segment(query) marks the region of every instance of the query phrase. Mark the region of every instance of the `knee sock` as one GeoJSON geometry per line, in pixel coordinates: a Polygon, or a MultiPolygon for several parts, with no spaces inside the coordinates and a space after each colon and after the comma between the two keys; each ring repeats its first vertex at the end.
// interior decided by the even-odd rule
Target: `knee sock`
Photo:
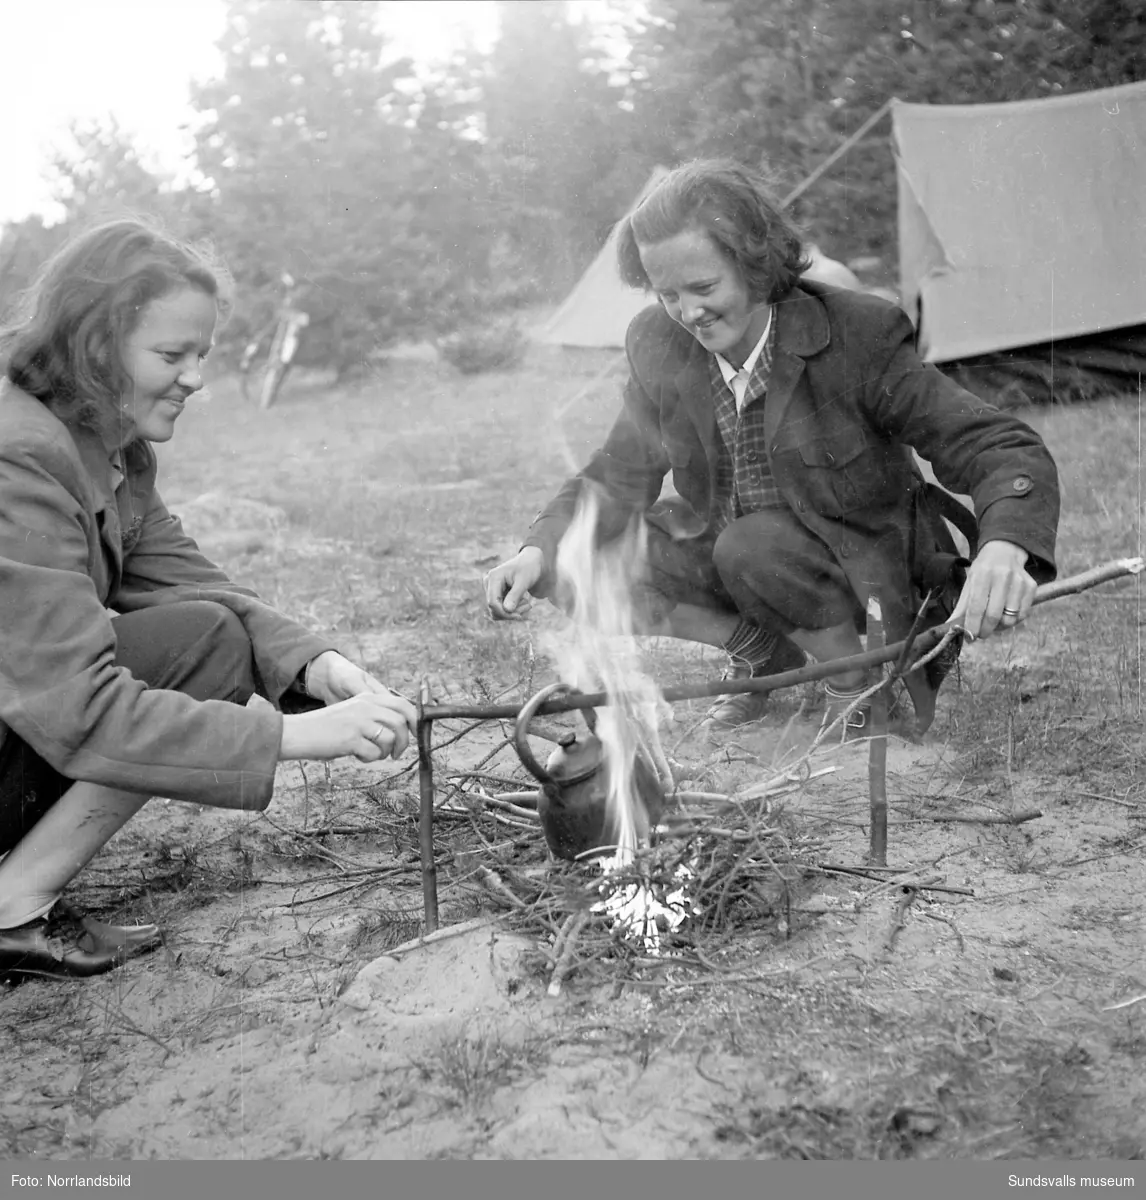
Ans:
{"type": "Polygon", "coordinates": [[[723,649],[733,658],[752,666],[763,666],[770,659],[776,648],[778,637],[775,633],[766,630],[752,622],[742,618],[733,633],[723,645],[723,649]]]}

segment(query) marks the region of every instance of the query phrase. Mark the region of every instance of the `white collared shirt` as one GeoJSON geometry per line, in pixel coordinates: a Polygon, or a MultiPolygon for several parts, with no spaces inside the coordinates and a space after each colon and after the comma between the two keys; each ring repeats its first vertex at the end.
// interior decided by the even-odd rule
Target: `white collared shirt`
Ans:
{"type": "Polygon", "coordinates": [[[737,369],[719,353],[715,354],[717,364],[723,378],[734,394],[738,414],[742,411],[749,381],[769,336],[773,313],[771,306],[763,333],[741,368],[737,369]]]}

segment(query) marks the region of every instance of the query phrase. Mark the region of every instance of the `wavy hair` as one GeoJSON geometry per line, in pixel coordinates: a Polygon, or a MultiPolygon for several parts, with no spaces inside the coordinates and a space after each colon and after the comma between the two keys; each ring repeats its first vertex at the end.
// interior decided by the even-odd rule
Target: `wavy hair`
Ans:
{"type": "Polygon", "coordinates": [[[41,401],[66,423],[105,434],[114,429],[120,403],[131,382],[123,363],[123,348],[148,303],[183,288],[195,287],[214,299],[224,314],[229,310],[229,275],[206,251],[181,242],[141,219],[120,219],[99,225],[67,241],[43,266],[24,298],[22,320],[0,334],[0,354],[8,380],[41,401]]]}
{"type": "Polygon", "coordinates": [[[620,226],[617,249],[620,276],[628,286],[648,290],[651,286],[640,257],[640,246],[661,242],[691,228],[707,232],[721,253],[738,267],[753,301],[774,303],[795,284],[800,274],[810,265],[798,228],[775,200],[764,172],[729,159],[696,160],[678,167],[665,176],[620,226]]]}

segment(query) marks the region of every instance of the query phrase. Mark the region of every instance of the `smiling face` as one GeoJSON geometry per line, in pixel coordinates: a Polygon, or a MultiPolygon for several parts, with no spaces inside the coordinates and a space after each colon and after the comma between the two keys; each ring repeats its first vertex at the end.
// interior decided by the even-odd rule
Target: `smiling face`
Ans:
{"type": "Polygon", "coordinates": [[[122,398],[121,410],[126,422],[123,443],[138,438],[153,442],[165,442],[173,436],[175,422],[183,410],[187,398],[202,387],[202,363],[211,347],[217,316],[215,299],[198,288],[188,286],[150,301],[145,307],[133,332],[126,338],[122,351],[123,364],[132,385],[122,398]]]}
{"type": "Polygon", "coordinates": [[[701,229],[689,228],[663,241],[638,245],[641,263],[667,314],[686,329],[708,350],[720,354],[737,367],[742,366],[766,328],[769,311],[767,304],[754,301],[738,267],[724,255],[710,236],[701,229]]]}

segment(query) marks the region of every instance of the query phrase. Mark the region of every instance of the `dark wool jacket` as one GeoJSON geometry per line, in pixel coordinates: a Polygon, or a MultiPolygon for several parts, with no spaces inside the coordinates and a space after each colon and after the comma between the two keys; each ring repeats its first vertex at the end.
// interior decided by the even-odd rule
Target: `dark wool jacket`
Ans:
{"type": "Polygon", "coordinates": [[[271,799],[282,729],[282,715],[269,706],[245,707],[222,701],[196,701],[179,692],[148,688],[115,662],[116,640],[108,609],[121,613],[184,600],[210,600],[230,608],[241,620],[251,640],[262,691],[277,704],[307,661],[332,646],[265,604],[204,557],[164,505],[156,489],[156,456],[148,443],[136,441],[123,452],[124,480],[112,492],[109,449],[94,435],[67,427],[43,404],[6,381],[0,385],[0,741],[11,728],[42,758],[67,778],[222,807],[263,810],[271,799]]]}
{"type": "MultiPolygon", "coordinates": [[[[957,386],[915,353],[913,325],[899,308],[875,297],[802,282],[776,304],[776,352],[764,407],[767,449],[775,484],[804,525],[831,549],[862,605],[874,589],[881,598],[889,641],[906,636],[923,594],[936,583],[947,583],[947,604],[933,608],[928,624],[945,619],[958,593],[954,544],[939,515],[957,510],[954,498],[924,481],[911,449],[930,462],[943,488],[972,497],[980,545],[994,538],[1016,543],[1031,555],[1026,569],[1041,583],[1053,578],[1059,498],[1056,466],[1038,435],[1023,422],[957,386]]],[[[651,510],[671,469],[674,488],[692,510],[694,536],[710,534],[716,513],[714,487],[720,442],[710,395],[709,356],[701,344],[658,307],[649,307],[632,321],[625,340],[630,369],[622,410],[603,446],[540,513],[524,543],[542,548],[549,573],[559,542],[572,517],[583,477],[603,484],[607,498],[600,533],[606,538],[621,532],[631,515],[651,510]]],[[[935,704],[914,678],[912,692],[922,726],[929,722],[935,704]]]]}

